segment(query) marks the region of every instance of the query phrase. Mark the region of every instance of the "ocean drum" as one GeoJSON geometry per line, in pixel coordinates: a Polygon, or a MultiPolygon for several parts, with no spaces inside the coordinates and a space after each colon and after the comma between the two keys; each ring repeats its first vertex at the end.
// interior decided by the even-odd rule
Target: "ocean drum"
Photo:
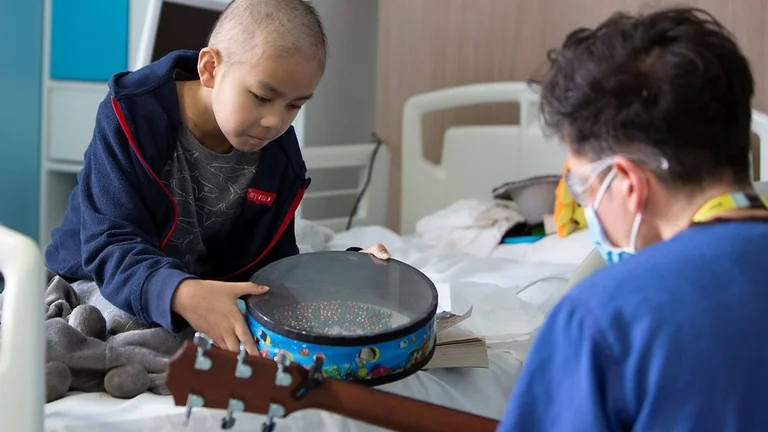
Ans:
{"type": "Polygon", "coordinates": [[[420,271],[395,259],[383,261],[365,253],[342,251],[328,251],[295,255],[267,265],[251,278],[252,282],[270,287],[266,294],[246,298],[248,325],[262,355],[273,359],[283,351],[291,361],[310,367],[316,355],[324,358],[323,372],[326,377],[358,382],[373,386],[399,380],[423,368],[433,356],[435,345],[435,319],[438,297],[434,284],[420,271]]]}

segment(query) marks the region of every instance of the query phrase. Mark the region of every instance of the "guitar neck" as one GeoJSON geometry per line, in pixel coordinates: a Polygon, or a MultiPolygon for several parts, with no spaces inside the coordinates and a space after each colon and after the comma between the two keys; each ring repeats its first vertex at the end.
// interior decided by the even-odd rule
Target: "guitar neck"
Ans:
{"type": "Polygon", "coordinates": [[[338,380],[326,380],[321,384],[323,397],[317,399],[317,408],[335,413],[364,422],[400,432],[442,432],[448,430],[470,430],[476,432],[494,432],[499,422],[488,418],[462,412],[437,405],[338,380]]]}
{"type": "MultiPolygon", "coordinates": [[[[476,432],[495,432],[498,421],[406,397],[354,383],[335,379],[326,379],[319,381],[306,381],[311,373],[305,368],[295,363],[282,369],[274,361],[259,357],[249,358],[247,373],[241,371],[241,377],[232,370],[239,371],[238,354],[210,347],[205,352],[204,362],[196,364],[199,359],[195,343],[186,340],[183,347],[170,359],[166,383],[173,396],[176,405],[187,405],[187,417],[193,406],[221,409],[232,409],[233,401],[240,404],[238,409],[253,413],[268,414],[268,420],[273,415],[279,417],[304,409],[320,409],[373,425],[401,432],[443,432],[447,430],[466,430],[476,432]],[[279,407],[283,414],[270,414],[274,406],[279,407]]],[[[234,421],[229,417],[223,420],[234,421]]]]}

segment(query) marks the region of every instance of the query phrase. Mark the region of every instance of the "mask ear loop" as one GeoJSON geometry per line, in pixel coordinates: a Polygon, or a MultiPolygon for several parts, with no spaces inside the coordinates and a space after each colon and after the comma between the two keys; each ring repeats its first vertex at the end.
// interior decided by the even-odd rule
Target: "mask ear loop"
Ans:
{"type": "Polygon", "coordinates": [[[609,173],[603,181],[601,185],[597,195],[593,203],[593,207],[596,211],[613,179],[616,176],[617,172],[613,167],[609,173]]]}
{"type": "MultiPolygon", "coordinates": [[[[633,254],[637,251],[637,243],[639,235],[639,230],[644,214],[642,209],[640,212],[638,212],[633,223],[630,239],[630,248],[633,254]]],[[[647,197],[643,198],[643,209],[645,208],[647,197]]],[[[644,175],[644,181],[647,183],[647,179],[644,175]]],[[[665,158],[663,162],[667,162],[665,158]]],[[[647,184],[646,188],[647,190],[647,184]]]]}

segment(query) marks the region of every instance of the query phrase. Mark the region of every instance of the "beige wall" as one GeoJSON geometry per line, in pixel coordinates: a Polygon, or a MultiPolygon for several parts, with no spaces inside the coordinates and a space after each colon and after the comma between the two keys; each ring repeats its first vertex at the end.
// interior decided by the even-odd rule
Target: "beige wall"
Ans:
{"type": "MultiPolygon", "coordinates": [[[[556,46],[570,30],[580,26],[593,26],[616,10],[635,12],[642,8],[662,4],[682,4],[681,2],[625,0],[380,0],[379,17],[377,113],[376,130],[392,150],[391,179],[389,197],[389,226],[395,229],[399,228],[400,169],[399,159],[401,110],[406,99],[415,94],[446,87],[486,81],[525,80],[542,64],[547,49],[556,46]]],[[[762,86],[768,74],[768,0],[695,0],[685,3],[701,7],[711,12],[733,31],[750,59],[758,84],[755,108],[768,111],[768,88],[762,86]]],[[[426,119],[425,128],[426,157],[439,161],[441,137],[445,127],[460,124],[495,123],[512,123],[516,122],[514,106],[484,106],[445,112],[426,119]]]]}

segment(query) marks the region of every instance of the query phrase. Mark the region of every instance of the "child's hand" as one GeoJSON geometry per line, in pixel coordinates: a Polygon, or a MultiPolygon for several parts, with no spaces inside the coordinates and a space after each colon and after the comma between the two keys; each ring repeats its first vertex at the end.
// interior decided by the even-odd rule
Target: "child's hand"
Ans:
{"type": "Polygon", "coordinates": [[[182,282],[177,289],[172,301],[172,309],[186,319],[195,331],[202,332],[212,339],[215,345],[223,349],[235,352],[239,351],[240,342],[244,343],[249,355],[259,355],[257,347],[236,302],[239,297],[251,294],[263,294],[269,289],[249,282],[237,283],[193,279],[189,279],[182,282]]]}
{"type": "Polygon", "coordinates": [[[359,252],[371,254],[377,258],[384,260],[388,260],[392,256],[383,244],[377,244],[370,247],[364,249],[359,252]]]}

